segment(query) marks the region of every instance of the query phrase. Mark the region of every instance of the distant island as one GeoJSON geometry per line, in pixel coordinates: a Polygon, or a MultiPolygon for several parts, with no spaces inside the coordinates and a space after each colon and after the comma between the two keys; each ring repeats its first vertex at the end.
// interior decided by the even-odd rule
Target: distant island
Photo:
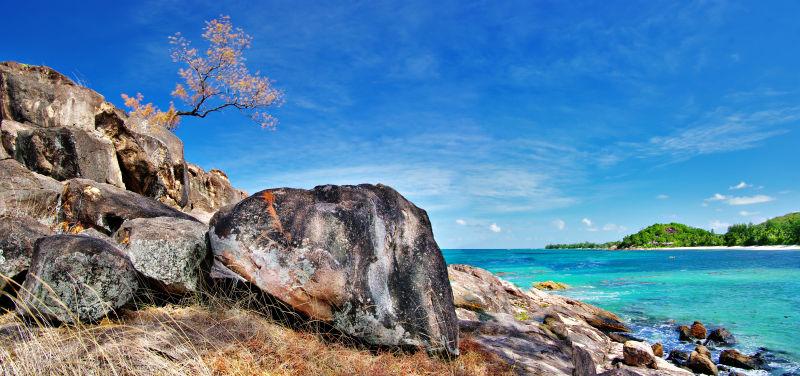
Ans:
{"type": "Polygon", "coordinates": [[[738,224],[730,226],[724,235],[678,223],[654,224],[636,233],[624,237],[621,241],[602,243],[587,242],[568,244],[548,244],[545,249],[639,249],[693,247],[742,246],[763,246],[796,245],[800,244],[800,211],[768,220],[759,224],[738,224]]]}

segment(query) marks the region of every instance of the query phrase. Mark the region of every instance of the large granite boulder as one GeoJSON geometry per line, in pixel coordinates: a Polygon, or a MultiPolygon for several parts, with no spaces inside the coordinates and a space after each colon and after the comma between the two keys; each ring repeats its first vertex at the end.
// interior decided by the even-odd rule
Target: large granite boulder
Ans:
{"type": "Polygon", "coordinates": [[[171,217],[195,221],[193,217],[152,199],[132,192],[120,189],[108,184],[99,183],[88,179],[72,179],[65,182],[58,215],[60,223],[69,228],[94,228],[106,234],[112,234],[127,220],[138,218],[171,217]]]}
{"type": "Polygon", "coordinates": [[[15,216],[4,215],[0,217],[0,291],[4,288],[7,282],[7,278],[13,278],[28,270],[33,252],[35,240],[52,234],[52,230],[31,218],[26,216],[15,216]]]}
{"type": "Polygon", "coordinates": [[[367,343],[377,345],[423,347],[431,352],[457,354],[458,329],[445,262],[435,241],[427,214],[392,189],[381,185],[335,186],[327,185],[308,190],[294,189],[274,189],[262,191],[215,215],[211,222],[209,237],[216,264],[226,268],[313,319],[328,322],[334,327],[367,343]]]}
{"type": "Polygon", "coordinates": [[[700,322],[698,321],[694,321],[692,325],[690,327],[690,332],[692,337],[699,339],[705,339],[707,335],[707,330],[704,325],[700,322]]]}
{"type": "Polygon", "coordinates": [[[112,142],[116,151],[123,180],[127,189],[177,208],[181,208],[187,205],[189,196],[189,185],[181,140],[172,132],[156,125],[150,125],[140,119],[127,117],[123,112],[110,105],[104,105],[95,117],[95,128],[112,142]]]}
{"type": "Polygon", "coordinates": [[[733,334],[724,328],[717,328],[710,332],[707,339],[705,343],[707,345],[710,343],[727,346],[731,346],[737,343],[736,339],[733,334]]]}
{"type": "Polygon", "coordinates": [[[46,128],[31,126],[27,126],[15,135],[14,157],[32,171],[48,176],[61,181],[72,178],[87,178],[98,182],[111,184],[120,188],[125,188],[113,144],[108,140],[92,132],[64,127],[52,128],[46,128]]]}
{"type": "Polygon", "coordinates": [[[62,188],[62,184],[51,178],[30,171],[18,162],[12,159],[2,159],[0,163],[0,214],[6,215],[31,217],[44,224],[53,224],[56,218],[56,212],[62,188]]]}
{"type": "Polygon", "coordinates": [[[86,131],[94,131],[94,117],[104,100],[102,96],[87,88],[81,87],[65,76],[48,67],[40,66],[34,66],[12,62],[0,62],[0,119],[14,120],[20,123],[26,123],[44,127],[65,127],[82,129],[86,131]]]}
{"type": "Polygon", "coordinates": [[[719,374],[719,370],[715,363],[711,359],[711,354],[709,350],[703,346],[697,346],[694,351],[692,351],[686,364],[686,366],[696,373],[700,374],[713,375],[715,376],[719,374]]]}
{"type": "Polygon", "coordinates": [[[624,363],[630,366],[651,368],[658,369],[656,358],[652,350],[651,346],[644,342],[632,341],[628,341],[624,344],[623,351],[623,359],[624,363]]]}
{"type": "Polygon", "coordinates": [[[237,203],[248,196],[245,192],[237,189],[232,186],[226,174],[222,171],[217,169],[213,169],[207,172],[198,166],[193,164],[187,164],[189,187],[189,205],[183,209],[197,218],[208,222],[213,214],[221,208],[225,206],[237,203]]]}
{"type": "Polygon", "coordinates": [[[55,235],[39,239],[36,243],[29,271],[20,291],[17,311],[21,314],[65,323],[90,322],[98,320],[115,310],[132,301],[138,287],[138,277],[131,263],[121,251],[105,241],[91,237],[75,235],[55,235]]]}
{"type": "Polygon", "coordinates": [[[721,352],[719,358],[719,364],[725,365],[750,370],[762,368],[765,364],[765,360],[758,356],[749,356],[734,349],[726,349],[721,352]]]}
{"type": "Polygon", "coordinates": [[[138,218],[125,221],[113,237],[127,255],[138,272],[157,283],[165,292],[179,294],[198,291],[202,285],[203,274],[201,272],[209,254],[206,239],[207,226],[199,222],[171,217],[158,217],[154,218],[138,218]]]}

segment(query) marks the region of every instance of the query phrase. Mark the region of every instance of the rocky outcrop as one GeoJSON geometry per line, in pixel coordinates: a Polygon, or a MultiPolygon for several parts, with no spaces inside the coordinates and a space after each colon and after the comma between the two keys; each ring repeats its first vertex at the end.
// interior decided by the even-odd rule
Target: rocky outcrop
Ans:
{"type": "Polygon", "coordinates": [[[86,322],[96,321],[131,301],[138,287],[137,275],[132,265],[122,252],[107,242],[90,237],[74,235],[55,235],[39,239],[36,243],[29,271],[20,291],[17,311],[21,314],[67,323],[86,322]]]}
{"type": "Polygon", "coordinates": [[[681,325],[677,327],[677,330],[679,334],[679,340],[689,342],[693,341],[692,340],[692,335],[690,327],[685,325],[681,325]]]}
{"type": "Polygon", "coordinates": [[[207,227],[199,222],[171,217],[158,217],[154,218],[138,218],[125,221],[113,237],[131,261],[135,269],[144,276],[154,281],[167,293],[181,294],[199,291],[203,280],[203,264],[207,261],[208,251],[206,239],[207,227]]]}
{"type": "Polygon", "coordinates": [[[262,191],[215,215],[211,222],[209,236],[216,263],[312,318],[330,323],[336,328],[369,344],[423,347],[432,352],[457,354],[458,329],[453,304],[452,294],[443,257],[434,239],[428,215],[392,189],[382,185],[336,186],[327,185],[308,190],[292,189],[275,189],[262,191]]]}
{"type": "Polygon", "coordinates": [[[53,179],[30,171],[13,159],[0,160],[0,214],[18,217],[29,217],[45,224],[52,224],[56,217],[56,210],[63,185],[53,179]]]}
{"type": "Polygon", "coordinates": [[[27,271],[30,263],[34,248],[34,244],[38,239],[52,234],[52,231],[47,227],[29,217],[24,216],[20,217],[5,216],[0,216],[0,291],[4,288],[8,281],[7,278],[13,278],[27,271]]]}
{"type": "Polygon", "coordinates": [[[567,298],[534,289],[525,291],[483,269],[465,265],[449,265],[448,270],[461,330],[473,342],[513,364],[520,374],[531,375],[592,375],[592,366],[597,374],[649,375],[653,374],[676,375],[691,375],[658,357],[655,361],[658,370],[628,366],[614,360],[623,358],[623,345],[614,341],[602,331],[589,323],[605,323],[602,327],[624,327],[623,323],[614,315],[599,308],[567,298]]]}
{"type": "Polygon", "coordinates": [[[14,158],[24,164],[28,169],[61,181],[72,178],[85,178],[123,188],[124,186],[115,151],[111,142],[93,133],[80,129],[73,129],[64,127],[52,128],[45,128],[29,126],[19,130],[15,137],[14,158]]]}
{"type": "Polygon", "coordinates": [[[1,62],[0,67],[0,119],[7,119],[48,128],[62,127],[77,128],[86,131],[94,131],[94,115],[104,101],[103,97],[92,90],[79,86],[63,75],[48,67],[34,66],[12,62],[1,62]]]}
{"type": "Polygon", "coordinates": [[[124,221],[137,218],[170,217],[195,221],[192,217],[173,208],[149,198],[105,184],[86,179],[73,179],[65,182],[58,218],[63,226],[69,228],[94,228],[106,234],[112,234],[121,226],[124,221]]]}
{"type": "Polygon", "coordinates": [[[657,369],[658,367],[656,358],[650,346],[644,342],[628,341],[623,345],[623,362],[629,366],[650,368],[657,369]]]}
{"type": "Polygon", "coordinates": [[[135,118],[128,118],[124,113],[109,105],[104,105],[95,117],[95,127],[111,141],[116,151],[126,189],[157,200],[165,204],[181,209],[188,204],[189,186],[185,160],[183,154],[183,143],[171,132],[158,126],[152,125],[135,118]]]}
{"type": "Polygon", "coordinates": [[[737,342],[733,334],[724,328],[717,328],[710,332],[706,341],[705,344],[713,343],[718,345],[729,346],[735,345],[737,342]]]}
{"type": "Polygon", "coordinates": [[[664,352],[663,345],[659,342],[652,344],[651,348],[653,352],[653,354],[657,357],[662,357],[664,356],[664,352]]]}
{"type": "Polygon", "coordinates": [[[222,171],[217,169],[213,169],[207,172],[198,166],[193,164],[187,164],[189,188],[189,205],[183,209],[197,218],[207,223],[216,211],[225,206],[237,203],[248,196],[245,192],[237,189],[232,186],[226,174],[222,171]]]}
{"type": "Polygon", "coordinates": [[[721,352],[719,358],[719,363],[725,365],[750,370],[763,368],[765,361],[758,356],[748,356],[734,349],[726,349],[721,352]]]}

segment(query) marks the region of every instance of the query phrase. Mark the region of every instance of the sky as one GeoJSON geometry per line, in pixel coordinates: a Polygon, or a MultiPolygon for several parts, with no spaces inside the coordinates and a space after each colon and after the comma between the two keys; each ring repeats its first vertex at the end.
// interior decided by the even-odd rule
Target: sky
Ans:
{"type": "Polygon", "coordinates": [[[506,1],[398,1],[394,2],[256,1],[23,2],[3,0],[3,42],[0,59],[51,66],[122,107],[121,93],[138,93],[166,108],[180,68],[170,60],[168,37],[178,31],[198,45],[204,22],[224,14],[254,37],[246,56],[250,68],[270,77],[285,94],[284,104],[270,111],[279,120],[276,130],[265,130],[234,111],[182,122],[176,133],[184,140],[186,159],[203,167],[224,169],[234,185],[253,193],[270,187],[311,187],[326,184],[382,183],[392,186],[429,214],[437,241],[442,248],[529,248],[557,242],[617,240],[655,222],[680,222],[724,233],[728,224],[754,222],[800,209],[800,21],[800,1],[697,1],[506,1]]]}

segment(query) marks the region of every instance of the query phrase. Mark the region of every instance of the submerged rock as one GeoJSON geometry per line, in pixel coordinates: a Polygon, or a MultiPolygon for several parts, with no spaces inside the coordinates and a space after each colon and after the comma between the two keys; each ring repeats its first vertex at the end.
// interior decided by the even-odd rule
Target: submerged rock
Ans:
{"type": "Polygon", "coordinates": [[[726,346],[731,346],[736,344],[737,342],[733,334],[724,328],[717,328],[709,334],[705,344],[713,343],[726,346]]]}
{"type": "Polygon", "coordinates": [[[67,323],[86,322],[96,321],[131,301],[138,287],[138,279],[133,266],[121,251],[103,240],[79,235],[55,235],[39,239],[36,244],[28,274],[19,293],[19,303],[17,310],[20,314],[67,323]]]}
{"type": "Polygon", "coordinates": [[[434,239],[427,214],[392,189],[382,185],[336,186],[327,185],[308,190],[292,189],[274,189],[262,191],[215,215],[211,222],[210,241],[216,262],[311,318],[330,323],[339,330],[374,345],[421,346],[432,352],[457,354],[458,329],[451,290],[443,257],[434,239]]]}
{"type": "Polygon", "coordinates": [[[553,281],[545,281],[541,282],[537,282],[533,284],[533,287],[540,290],[552,291],[555,290],[564,290],[570,288],[570,286],[564,283],[553,281]]]}
{"type": "Polygon", "coordinates": [[[692,340],[692,336],[690,327],[685,325],[681,325],[677,327],[677,330],[679,334],[679,339],[680,341],[691,342],[692,340]]]}
{"type": "Polygon", "coordinates": [[[52,234],[52,230],[31,218],[26,216],[18,217],[20,216],[13,217],[8,215],[4,215],[0,217],[0,291],[7,285],[7,278],[13,278],[27,271],[32,257],[35,243],[38,239],[52,234]]]}
{"type": "Polygon", "coordinates": [[[169,217],[157,217],[155,218],[138,218],[125,221],[115,234],[114,238],[127,255],[138,272],[156,282],[163,288],[165,292],[179,294],[199,291],[202,284],[203,275],[200,270],[207,259],[208,251],[206,239],[207,227],[199,222],[169,217]]]}
{"type": "Polygon", "coordinates": [[[701,339],[705,339],[707,336],[707,331],[703,324],[698,321],[696,321],[691,325],[690,330],[691,336],[694,338],[701,339]]]}
{"type": "Polygon", "coordinates": [[[764,364],[764,360],[757,356],[749,356],[741,353],[733,348],[721,351],[719,359],[719,363],[725,365],[750,370],[763,368],[764,364]]]}
{"type": "Polygon", "coordinates": [[[106,184],[99,183],[86,179],[73,179],[66,182],[64,188],[62,196],[62,203],[59,213],[59,220],[66,226],[77,228],[94,228],[106,234],[111,234],[117,230],[125,220],[140,218],[169,217],[197,221],[191,216],[147,197],[106,184]]]}

